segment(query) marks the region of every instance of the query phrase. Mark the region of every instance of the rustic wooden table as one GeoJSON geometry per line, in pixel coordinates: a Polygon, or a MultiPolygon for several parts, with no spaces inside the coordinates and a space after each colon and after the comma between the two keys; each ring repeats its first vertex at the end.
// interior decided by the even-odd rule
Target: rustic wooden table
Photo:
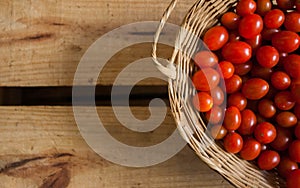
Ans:
{"type": "MultiPolygon", "coordinates": [[[[44,187],[62,188],[67,187],[160,187],[181,187],[232,187],[224,178],[211,169],[198,158],[188,146],[169,160],[155,166],[142,168],[132,168],[120,166],[112,163],[102,158],[90,149],[78,131],[70,104],[59,105],[48,102],[61,95],[70,98],[70,90],[75,72],[80,59],[89,46],[98,38],[107,32],[122,25],[139,21],[158,21],[170,1],[158,0],[42,0],[0,0],[0,105],[0,144],[0,187],[44,187]],[[67,92],[55,93],[62,88],[66,88],[67,92]],[[47,89],[39,93],[34,88],[47,89]]],[[[127,144],[139,146],[155,144],[169,136],[176,129],[173,119],[169,111],[161,127],[150,133],[136,133],[122,127],[114,115],[111,107],[103,102],[100,96],[100,104],[97,109],[107,129],[117,139],[127,144]]],[[[143,57],[150,57],[151,51],[151,44],[141,44],[126,48],[112,58],[97,81],[98,89],[110,87],[113,83],[120,70],[134,60],[143,57]]],[[[175,14],[171,16],[170,22],[178,24],[194,0],[186,0],[180,2],[175,14]]],[[[143,86],[162,88],[161,92],[166,93],[166,83],[156,79],[148,79],[138,83],[141,91],[148,91],[143,86]]],[[[149,116],[148,106],[143,106],[141,102],[134,103],[134,98],[132,108],[133,114],[142,120],[149,116]]],[[[162,47],[160,56],[170,57],[171,51],[170,47],[162,47]]],[[[137,74],[142,74],[142,70],[137,70],[137,74]]],[[[141,97],[146,94],[137,92],[141,97]]],[[[162,93],[153,91],[155,95],[162,93]]]]}

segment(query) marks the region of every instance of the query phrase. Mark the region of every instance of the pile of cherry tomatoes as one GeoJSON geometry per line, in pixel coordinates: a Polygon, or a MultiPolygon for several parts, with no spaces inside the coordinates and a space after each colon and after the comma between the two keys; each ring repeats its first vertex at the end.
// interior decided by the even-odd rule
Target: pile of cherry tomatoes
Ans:
{"type": "Polygon", "coordinates": [[[300,41],[300,0],[277,0],[275,5],[269,0],[240,0],[234,9],[227,12],[220,17],[220,24],[209,29],[203,36],[203,40],[209,50],[202,50],[196,53],[194,58],[197,70],[191,79],[198,92],[193,98],[194,107],[203,114],[211,125],[209,129],[212,136],[218,140],[222,140],[225,151],[239,155],[243,159],[255,162],[261,170],[270,170],[277,169],[280,175],[287,179],[287,186],[293,188],[300,187],[300,170],[297,166],[300,162],[300,41]],[[224,79],[224,83],[222,88],[221,79],[224,79]],[[227,96],[226,101],[224,91],[227,96]]]}

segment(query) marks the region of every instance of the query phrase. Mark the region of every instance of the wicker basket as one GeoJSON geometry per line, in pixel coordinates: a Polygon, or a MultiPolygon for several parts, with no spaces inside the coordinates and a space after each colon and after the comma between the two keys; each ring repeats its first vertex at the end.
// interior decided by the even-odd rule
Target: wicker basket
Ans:
{"type": "Polygon", "coordinates": [[[154,39],[153,52],[153,59],[158,69],[163,73],[169,77],[169,96],[171,108],[177,126],[182,136],[201,159],[213,169],[217,171],[233,184],[237,187],[256,187],[260,188],[267,187],[285,187],[284,181],[274,172],[268,172],[260,170],[253,164],[223,150],[220,144],[216,143],[210,135],[206,134],[207,127],[200,114],[193,107],[190,100],[190,96],[193,96],[196,92],[195,88],[189,81],[190,76],[195,72],[195,67],[191,58],[197,47],[199,40],[196,36],[200,36],[210,27],[218,23],[219,17],[229,9],[237,4],[237,0],[197,0],[186,15],[181,26],[181,29],[175,42],[176,46],[167,66],[163,66],[157,59],[156,53],[159,36],[168,18],[179,0],[173,0],[166,10],[162,18],[154,39]]]}

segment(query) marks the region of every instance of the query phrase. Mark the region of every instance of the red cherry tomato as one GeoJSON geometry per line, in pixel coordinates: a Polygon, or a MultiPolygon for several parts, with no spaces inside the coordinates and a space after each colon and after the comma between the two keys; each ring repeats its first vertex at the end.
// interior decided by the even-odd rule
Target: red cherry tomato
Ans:
{"type": "Polygon", "coordinates": [[[273,73],[272,72],[271,78],[271,82],[274,87],[279,90],[284,90],[288,88],[289,88],[289,87],[291,83],[291,79],[288,74],[282,71],[277,71],[273,73]]]}
{"type": "Polygon", "coordinates": [[[275,66],[279,61],[279,54],[275,47],[269,46],[262,46],[257,50],[256,57],[257,60],[260,65],[267,68],[271,68],[275,66]]]}
{"type": "Polygon", "coordinates": [[[280,26],[284,23],[285,17],[285,13],[278,9],[274,9],[270,11],[264,16],[264,26],[265,26],[270,29],[278,29],[276,28],[282,27],[280,26]]]}
{"type": "Polygon", "coordinates": [[[280,52],[290,53],[294,51],[299,48],[300,42],[300,38],[297,33],[290,31],[281,31],[277,33],[274,33],[272,36],[272,45],[280,52]]]}
{"type": "Polygon", "coordinates": [[[241,123],[241,116],[240,112],[238,108],[234,106],[229,106],[225,111],[223,126],[228,130],[230,131],[237,130],[239,127],[241,123]]]}
{"type": "Polygon", "coordinates": [[[249,14],[253,14],[255,12],[256,8],[256,2],[253,0],[240,0],[236,7],[236,10],[237,14],[241,16],[245,16],[249,14]]]}
{"type": "Polygon", "coordinates": [[[194,60],[197,66],[201,68],[210,67],[211,67],[215,66],[218,62],[218,58],[213,52],[207,51],[201,51],[199,52],[198,52],[195,56],[194,60]]]}
{"type": "Polygon", "coordinates": [[[295,0],[276,0],[277,4],[280,9],[285,10],[292,9],[294,4],[295,0]]]}
{"type": "Polygon", "coordinates": [[[295,101],[299,104],[300,104],[300,79],[298,80],[293,80],[290,87],[291,92],[295,101]]]}
{"type": "Polygon", "coordinates": [[[222,119],[224,114],[224,110],[218,106],[213,106],[211,110],[205,113],[205,116],[208,122],[212,124],[215,124],[219,123],[222,119]]]}
{"type": "Polygon", "coordinates": [[[252,138],[247,138],[249,139],[244,140],[243,147],[239,154],[240,154],[241,158],[245,159],[243,160],[248,160],[248,161],[256,159],[259,155],[261,151],[261,144],[259,142],[252,138]]]}
{"type": "Polygon", "coordinates": [[[289,155],[291,159],[299,163],[300,161],[300,140],[295,140],[290,144],[289,149],[289,155]]]}
{"type": "Polygon", "coordinates": [[[238,15],[236,13],[232,12],[226,12],[226,13],[222,15],[221,20],[222,25],[226,27],[226,28],[230,30],[234,30],[238,28],[239,20],[240,19],[238,15]]]}
{"type": "Polygon", "coordinates": [[[243,84],[242,89],[242,94],[248,99],[253,100],[257,100],[262,98],[268,93],[269,89],[269,85],[265,80],[258,78],[253,78],[248,80],[243,84]]]}
{"type": "Polygon", "coordinates": [[[287,91],[282,91],[278,93],[277,93],[274,98],[275,105],[281,110],[288,110],[292,109],[295,105],[295,101],[291,92],[287,91]]]}
{"type": "Polygon", "coordinates": [[[259,114],[265,118],[269,118],[273,117],[276,113],[276,107],[273,101],[268,99],[261,99],[263,100],[259,101],[258,106],[258,110],[259,114]]]}
{"type": "Polygon", "coordinates": [[[195,86],[197,90],[204,91],[209,91],[214,88],[218,85],[220,80],[220,76],[218,72],[215,70],[211,68],[204,68],[204,69],[197,71],[194,75],[192,79],[193,83],[195,86]]]}
{"type": "Polygon", "coordinates": [[[228,79],[225,79],[226,92],[230,94],[239,91],[242,85],[242,81],[241,77],[238,77],[240,76],[234,74],[233,76],[228,79]]]}
{"type": "Polygon", "coordinates": [[[268,40],[266,41],[272,40],[272,38],[274,34],[279,32],[279,30],[277,29],[272,29],[264,28],[261,33],[263,41],[264,40],[268,40]]]}
{"type": "Polygon", "coordinates": [[[249,109],[246,109],[241,112],[241,124],[239,128],[238,127],[238,132],[242,135],[251,135],[254,131],[255,127],[257,123],[257,119],[256,116],[253,111],[249,109]]]}
{"type": "Polygon", "coordinates": [[[228,131],[221,125],[213,125],[210,130],[211,135],[215,140],[219,140],[224,138],[226,135],[228,131]]]}
{"type": "Polygon", "coordinates": [[[226,61],[228,61],[234,64],[239,64],[247,62],[251,58],[252,54],[252,49],[250,45],[245,42],[240,41],[236,41],[234,42],[230,42],[225,45],[222,49],[222,55],[226,61]]]}
{"type": "Polygon", "coordinates": [[[233,154],[240,152],[243,146],[243,140],[241,136],[237,133],[233,132],[229,133],[228,133],[223,140],[224,142],[224,147],[226,151],[230,153],[235,153],[233,154]]]}
{"type": "Polygon", "coordinates": [[[296,169],[292,171],[287,178],[287,188],[300,188],[300,170],[298,169],[296,169]]]}
{"type": "Polygon", "coordinates": [[[260,169],[265,170],[270,170],[274,169],[279,163],[280,161],[280,155],[275,151],[269,150],[265,150],[267,151],[263,151],[258,158],[258,159],[257,163],[260,169]]]}
{"type": "Polygon", "coordinates": [[[229,36],[228,32],[225,27],[221,26],[215,26],[211,28],[204,34],[203,40],[204,42],[210,50],[214,51],[218,50],[224,46],[228,40],[229,36]]]}
{"type": "Polygon", "coordinates": [[[297,103],[294,108],[294,113],[299,121],[300,123],[300,104],[298,103],[297,103]]]}
{"type": "Polygon", "coordinates": [[[235,72],[234,73],[240,76],[247,75],[245,74],[249,73],[252,68],[253,64],[252,61],[247,61],[246,63],[240,64],[236,64],[234,65],[235,69],[235,72]]]}
{"type": "Polygon", "coordinates": [[[271,68],[263,67],[258,64],[255,64],[252,69],[250,73],[251,73],[251,76],[255,78],[256,77],[266,80],[269,80],[273,71],[271,68]]]}
{"type": "Polygon", "coordinates": [[[290,157],[285,156],[283,157],[282,157],[279,164],[277,168],[279,173],[282,177],[287,178],[292,171],[296,169],[298,169],[298,164],[294,161],[289,158],[290,157]]]}
{"type": "Polygon", "coordinates": [[[233,76],[234,72],[234,68],[233,64],[227,61],[222,61],[219,63],[219,67],[224,79],[227,79],[233,76]]]}
{"type": "Polygon", "coordinates": [[[263,16],[272,9],[272,2],[269,0],[257,0],[257,8],[256,13],[262,16],[263,16]]]}
{"type": "Polygon", "coordinates": [[[300,13],[298,12],[291,12],[287,14],[286,17],[284,24],[285,28],[290,31],[296,32],[300,32],[300,13]]]}
{"type": "Polygon", "coordinates": [[[286,111],[284,111],[277,114],[276,118],[276,122],[282,127],[287,128],[295,126],[297,123],[297,117],[292,112],[286,111]]]}
{"type": "Polygon", "coordinates": [[[211,96],[205,92],[198,92],[193,98],[193,104],[196,109],[201,112],[206,112],[210,110],[211,110],[211,109],[213,105],[213,100],[211,96]]]}
{"type": "Polygon", "coordinates": [[[294,132],[295,135],[297,139],[300,139],[300,121],[299,121],[296,126],[294,132]]]}
{"type": "Polygon", "coordinates": [[[296,8],[297,11],[300,12],[300,1],[298,0],[296,0],[295,4],[296,8]]]}
{"type": "Polygon", "coordinates": [[[259,34],[254,37],[250,39],[246,39],[245,42],[246,42],[252,47],[253,55],[256,54],[257,49],[261,46],[262,42],[262,36],[263,35],[259,34]]]}
{"type": "Polygon", "coordinates": [[[271,143],[276,137],[276,131],[275,126],[268,122],[264,122],[257,124],[254,131],[254,135],[256,139],[257,140],[261,143],[266,144],[271,143]]]}
{"type": "Polygon", "coordinates": [[[224,92],[225,88],[224,90],[218,86],[216,87],[213,89],[212,89],[210,93],[213,99],[214,105],[221,105],[224,101],[225,96],[224,92]]]}
{"type": "Polygon", "coordinates": [[[287,149],[293,138],[292,136],[292,132],[288,129],[284,128],[278,126],[277,128],[276,126],[276,137],[273,142],[270,143],[271,147],[278,151],[283,151],[287,149]]]}
{"type": "Polygon", "coordinates": [[[300,55],[296,54],[292,54],[288,55],[285,59],[284,57],[283,62],[284,68],[289,75],[294,78],[300,78],[300,55]]]}
{"type": "Polygon", "coordinates": [[[261,33],[261,32],[263,28],[263,21],[261,17],[257,14],[251,14],[242,18],[239,24],[239,29],[238,27],[239,34],[243,37],[247,39],[250,39],[256,36],[261,33]]]}
{"type": "Polygon", "coordinates": [[[247,100],[243,95],[242,93],[238,92],[234,93],[233,93],[229,95],[227,102],[228,106],[235,106],[241,111],[245,109],[247,105],[247,100]]]}
{"type": "Polygon", "coordinates": [[[229,42],[241,41],[239,40],[241,40],[241,36],[239,34],[237,30],[232,30],[231,32],[230,30],[229,37],[229,42]]]}

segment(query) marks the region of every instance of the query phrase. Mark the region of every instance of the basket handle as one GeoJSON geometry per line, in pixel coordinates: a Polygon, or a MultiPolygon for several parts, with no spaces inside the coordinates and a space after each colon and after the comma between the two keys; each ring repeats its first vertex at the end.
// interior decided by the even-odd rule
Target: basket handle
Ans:
{"type": "Polygon", "coordinates": [[[174,59],[173,57],[171,61],[168,61],[168,65],[166,66],[163,65],[158,61],[157,56],[157,46],[160,35],[167,21],[175,7],[178,1],[179,0],[172,0],[168,7],[164,13],[162,18],[160,21],[160,25],[159,25],[154,37],[154,41],[152,54],[152,58],[156,66],[163,74],[172,79],[175,79],[176,77],[176,68],[174,64],[174,59]]]}

